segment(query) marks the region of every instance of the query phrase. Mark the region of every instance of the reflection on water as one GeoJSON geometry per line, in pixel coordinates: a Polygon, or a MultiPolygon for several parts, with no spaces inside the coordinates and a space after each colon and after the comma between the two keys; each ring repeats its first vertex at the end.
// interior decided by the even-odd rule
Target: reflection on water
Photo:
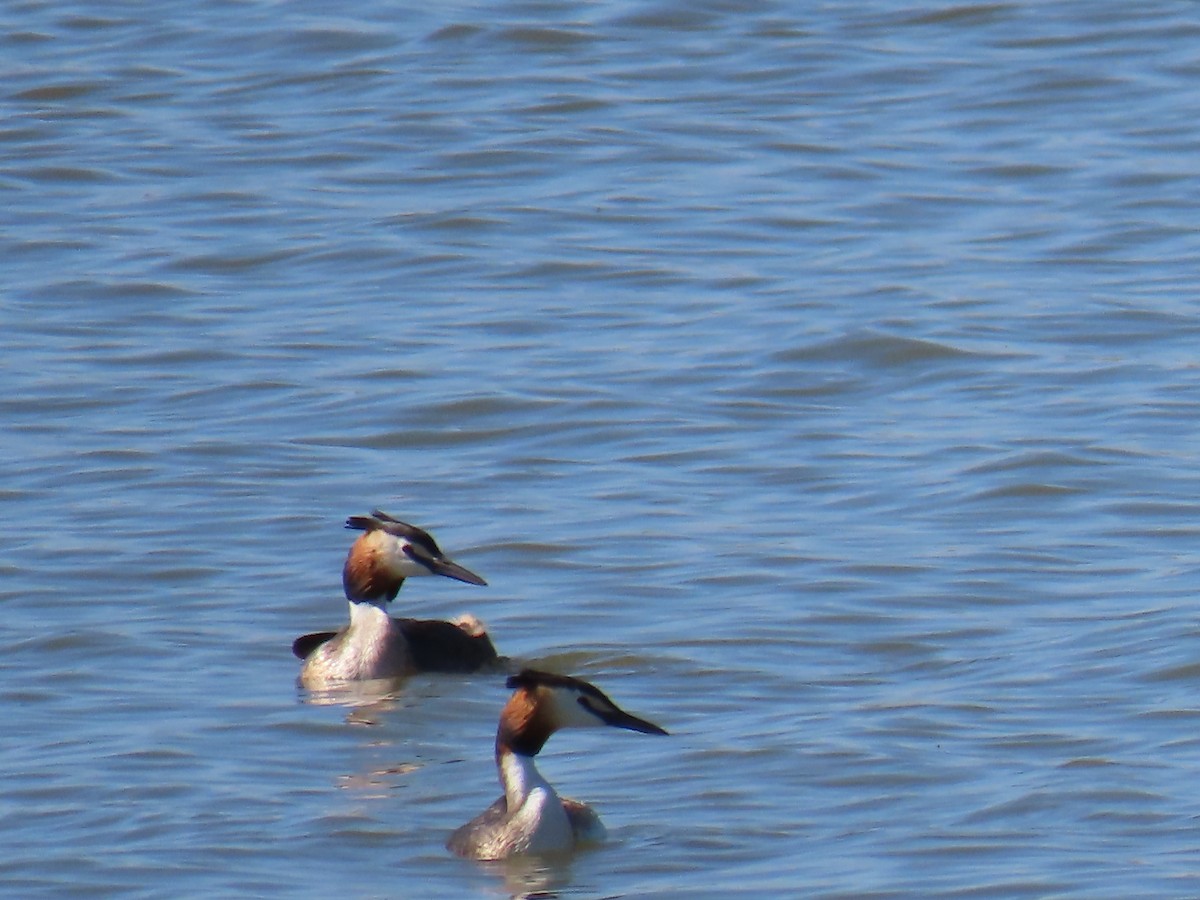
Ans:
{"type": "Polygon", "coordinates": [[[389,678],[348,682],[331,687],[313,690],[298,687],[301,702],[317,706],[342,706],[350,708],[348,719],[352,724],[375,725],[379,716],[401,707],[406,678],[389,678]]]}
{"type": "Polygon", "coordinates": [[[550,857],[515,857],[504,860],[473,864],[480,867],[492,878],[496,880],[497,894],[523,900],[559,897],[559,892],[568,889],[572,882],[571,857],[564,855],[550,857]]]}
{"type": "Polygon", "coordinates": [[[421,764],[409,762],[389,766],[365,772],[342,775],[335,780],[338,788],[352,793],[356,799],[364,801],[388,801],[392,799],[392,792],[395,788],[397,779],[421,769],[421,764]]]}

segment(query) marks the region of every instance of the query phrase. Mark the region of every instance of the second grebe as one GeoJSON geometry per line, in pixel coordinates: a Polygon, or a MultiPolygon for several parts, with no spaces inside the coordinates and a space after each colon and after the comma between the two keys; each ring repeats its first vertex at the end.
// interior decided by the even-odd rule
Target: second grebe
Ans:
{"type": "Polygon", "coordinates": [[[584,803],[560,797],[537,770],[533,760],[551,734],[563,727],[612,726],[649,734],[667,735],[663,728],[621,710],[602,692],[584,680],[526,669],[506,680],[509,688],[516,689],[501,713],[495,746],[496,763],[505,793],[485,811],[455,831],[447,841],[447,848],[458,855],[481,860],[493,860],[521,854],[542,854],[569,851],[582,842],[600,840],[605,832],[597,814],[584,803]]]}
{"type": "Polygon", "coordinates": [[[350,516],[345,527],[365,532],[351,545],[343,570],[343,587],[350,606],[350,623],[338,632],[321,632],[302,636],[293,642],[293,653],[305,661],[299,679],[306,688],[323,688],[349,681],[397,677],[423,671],[472,672],[498,659],[494,646],[480,622],[469,615],[453,622],[393,618],[387,614],[387,605],[395,599],[406,577],[440,575],[475,585],[487,585],[483,579],[447,558],[428,533],[375,509],[371,516],[350,516]]]}

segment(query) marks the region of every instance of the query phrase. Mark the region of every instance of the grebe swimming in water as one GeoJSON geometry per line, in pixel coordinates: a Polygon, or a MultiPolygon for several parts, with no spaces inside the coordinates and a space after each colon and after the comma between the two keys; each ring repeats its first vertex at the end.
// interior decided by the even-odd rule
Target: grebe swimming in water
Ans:
{"type": "Polygon", "coordinates": [[[551,734],[562,727],[612,726],[649,734],[668,734],[663,728],[621,710],[600,690],[580,679],[526,669],[506,680],[514,692],[501,713],[495,744],[496,763],[505,793],[485,811],[455,831],[447,841],[447,848],[460,856],[491,861],[520,854],[541,854],[569,851],[578,844],[602,839],[605,831],[596,813],[584,803],[560,797],[537,770],[533,760],[551,734]]]}
{"type": "Polygon", "coordinates": [[[343,587],[350,606],[350,622],[339,631],[308,634],[294,640],[293,653],[304,661],[300,681],[305,688],[322,688],[350,681],[397,677],[424,671],[449,672],[472,672],[498,660],[497,653],[481,623],[469,615],[452,622],[389,617],[386,606],[395,599],[406,577],[440,575],[475,585],[486,585],[483,579],[447,558],[428,533],[375,509],[370,516],[350,516],[345,527],[365,532],[351,545],[343,570],[343,587]]]}

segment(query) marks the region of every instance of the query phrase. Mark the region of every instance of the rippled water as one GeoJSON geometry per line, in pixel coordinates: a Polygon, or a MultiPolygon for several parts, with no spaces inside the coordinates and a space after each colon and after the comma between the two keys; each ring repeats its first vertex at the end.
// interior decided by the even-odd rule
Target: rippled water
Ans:
{"type": "Polygon", "coordinates": [[[1195,289],[1200,27],[1189,4],[459,4],[404,11],[384,4],[235,3],[98,6],[68,2],[4,7],[0,141],[0,521],[3,616],[0,885],[14,895],[480,897],[543,891],[559,897],[1186,897],[1200,895],[1200,628],[1196,619],[1199,391],[1195,289]],[[425,526],[489,588],[426,580],[405,586],[398,609],[421,616],[481,615],[503,652],[588,678],[672,737],[568,732],[547,745],[543,771],[602,812],[611,840],[566,862],[483,866],[450,857],[442,840],[496,796],[490,744],[505,691],[495,677],[414,678],[389,697],[316,704],[296,689],[292,637],[341,623],[342,519],[378,506],[425,526]]]}

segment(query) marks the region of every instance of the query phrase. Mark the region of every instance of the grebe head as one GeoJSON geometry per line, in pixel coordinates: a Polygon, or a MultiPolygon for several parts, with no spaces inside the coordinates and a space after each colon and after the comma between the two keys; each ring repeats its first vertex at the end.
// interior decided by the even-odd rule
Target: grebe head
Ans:
{"type": "Polygon", "coordinates": [[[447,558],[430,535],[418,527],[402,522],[379,510],[374,510],[370,516],[350,516],[346,522],[346,528],[364,531],[351,547],[343,569],[343,585],[347,598],[353,602],[381,603],[393,601],[406,577],[440,575],[475,585],[487,585],[482,578],[447,558]]]}
{"type": "Polygon", "coordinates": [[[622,710],[594,685],[577,678],[526,669],[510,677],[505,684],[514,691],[501,714],[497,740],[497,753],[506,749],[523,756],[535,756],[552,733],[564,727],[596,727],[611,726],[648,734],[666,735],[667,731],[656,725],[622,710]]]}

